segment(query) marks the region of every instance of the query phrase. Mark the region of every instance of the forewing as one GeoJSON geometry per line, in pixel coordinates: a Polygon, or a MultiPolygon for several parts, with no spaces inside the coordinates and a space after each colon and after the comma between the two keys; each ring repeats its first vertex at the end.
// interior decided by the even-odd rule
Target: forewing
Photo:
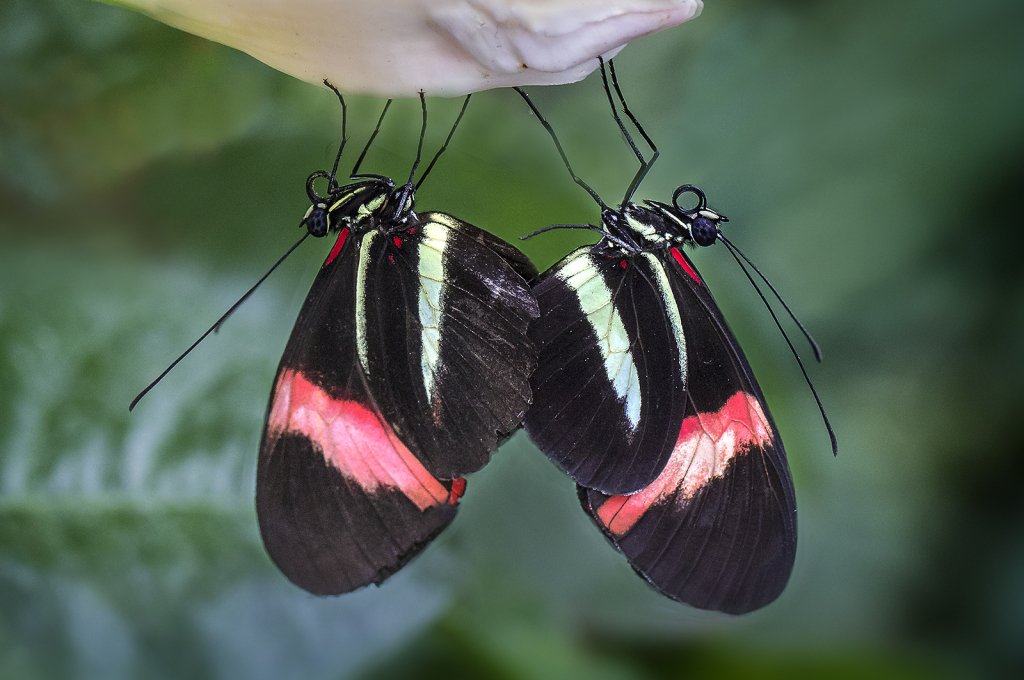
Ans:
{"type": "Polygon", "coordinates": [[[650,254],[608,257],[592,247],[579,248],[550,269],[535,287],[542,317],[530,327],[530,335],[538,347],[538,366],[531,380],[534,402],[524,424],[534,443],[581,484],[610,494],[635,492],[653,482],[669,460],[683,417],[685,402],[685,369],[686,341],[663,266],[650,254]]]}
{"type": "Polygon", "coordinates": [[[518,274],[528,283],[533,283],[538,277],[537,269],[529,259],[516,247],[491,233],[476,226],[453,217],[444,213],[431,212],[420,214],[421,219],[438,221],[442,222],[450,228],[455,229],[502,257],[511,267],[518,274]]]}
{"type": "Polygon", "coordinates": [[[679,307],[687,339],[688,375],[686,414],[667,466],[657,480],[642,491],[628,496],[609,496],[580,486],[579,495],[584,508],[640,574],[665,595],[697,607],[737,614],[760,608],[777,598],[787,583],[796,555],[796,517],[795,496],[783,446],[754,375],[713,299],[687,257],[675,249],[663,258],[679,307]]]}
{"type": "Polygon", "coordinates": [[[500,438],[519,426],[531,400],[529,378],[536,365],[536,351],[526,332],[530,321],[538,315],[536,302],[526,281],[503,256],[478,238],[479,230],[442,213],[422,213],[418,222],[392,235],[374,237],[363,257],[367,263],[359,295],[362,307],[356,315],[366,319],[360,346],[361,359],[373,396],[385,418],[431,474],[440,479],[455,478],[482,468],[500,438]]]}
{"type": "Polygon", "coordinates": [[[453,519],[464,481],[441,482],[427,472],[381,414],[367,388],[357,359],[354,285],[359,261],[358,242],[345,243],[345,230],[313,284],[284,353],[272,393],[258,461],[256,505],[261,533],[270,557],[293,583],[315,594],[337,594],[382,581],[412,558],[453,519]]]}

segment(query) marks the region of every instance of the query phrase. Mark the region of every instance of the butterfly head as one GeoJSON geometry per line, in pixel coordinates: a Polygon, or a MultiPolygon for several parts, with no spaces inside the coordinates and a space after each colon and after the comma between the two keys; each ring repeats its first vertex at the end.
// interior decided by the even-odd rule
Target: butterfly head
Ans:
{"type": "Polygon", "coordinates": [[[698,188],[692,185],[682,185],[673,194],[672,205],[654,201],[645,201],[646,205],[663,219],[666,229],[674,239],[704,247],[712,245],[716,242],[719,234],[719,225],[729,219],[708,208],[705,194],[698,188]],[[678,202],[679,197],[686,193],[694,194],[697,198],[697,204],[692,208],[681,207],[678,202]]]}
{"type": "Polygon", "coordinates": [[[356,182],[343,186],[335,186],[329,175],[321,170],[311,174],[307,180],[307,192],[311,205],[301,222],[312,236],[321,237],[332,231],[337,231],[343,224],[354,226],[372,216],[380,215],[387,207],[394,189],[394,183],[390,178],[376,175],[362,175],[356,182]],[[330,183],[327,196],[321,196],[314,187],[314,182],[321,177],[327,178],[330,183]]]}

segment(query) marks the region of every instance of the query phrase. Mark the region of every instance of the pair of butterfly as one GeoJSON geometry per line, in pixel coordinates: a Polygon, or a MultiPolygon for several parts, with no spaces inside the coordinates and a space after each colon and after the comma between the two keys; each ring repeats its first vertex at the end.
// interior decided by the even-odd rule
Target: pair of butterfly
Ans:
{"type": "MultiPolygon", "coordinates": [[[[703,192],[687,184],[676,190],[671,204],[628,200],[658,153],[629,110],[611,70],[620,105],[655,152],[646,162],[618,116],[601,62],[612,113],[642,163],[620,207],[612,209],[573,172],[554,132],[526,94],[518,90],[550,134],[572,177],[596,199],[602,210],[600,225],[556,225],[546,228],[587,228],[601,233],[598,243],[579,248],[540,275],[524,254],[498,237],[443,212],[414,212],[415,177],[426,125],[426,104],[416,163],[405,186],[379,175],[356,174],[365,149],[345,186],[336,180],[345,134],[332,172],[314,171],[305,184],[312,205],[301,223],[314,238],[334,233],[336,240],[308,294],[281,360],[271,395],[257,468],[256,503],[261,534],[270,557],[293,583],[316,595],[339,594],[382,582],[414,557],[454,519],[467,475],[483,467],[500,441],[523,424],[532,440],[576,481],[582,507],[640,575],[665,595],[701,608],[741,614],[764,606],[781,594],[793,566],[796,542],[795,496],[782,444],[756,380],[725,320],[682,246],[709,246],[723,238],[718,226],[727,219],[708,208],[703,192]],[[684,193],[697,197],[693,208],[679,206],[684,193]],[[327,180],[325,196],[314,184],[327,180]]],[[[447,145],[468,103],[468,99],[434,162],[447,145]]]]}

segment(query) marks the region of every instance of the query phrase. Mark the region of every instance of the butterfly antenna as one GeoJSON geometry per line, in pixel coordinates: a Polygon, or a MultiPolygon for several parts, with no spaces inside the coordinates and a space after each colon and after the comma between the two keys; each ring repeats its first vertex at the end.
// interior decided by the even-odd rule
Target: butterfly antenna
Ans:
{"type": "Polygon", "coordinates": [[[389,98],[385,104],[378,120],[375,128],[368,140],[356,162],[350,174],[350,178],[358,176],[358,171],[371,145],[378,133],[380,129],[385,116],[393,100],[389,98]]]}
{"type": "Polygon", "coordinates": [[[307,232],[236,302],[205,332],[187,349],[176,359],[154,380],[141,391],[132,401],[129,406],[130,413],[140,400],[154,387],[181,361],[208,336],[219,329],[220,325],[259,287],[311,233],[307,232]]]}
{"type": "Polygon", "coordinates": [[[597,226],[589,224],[554,224],[539,229],[519,238],[519,240],[527,240],[545,232],[556,230],[586,230],[593,231],[625,248],[630,249],[636,248],[615,235],[607,232],[597,226]]]}
{"type": "Polygon", "coordinates": [[[524,99],[551,137],[566,167],[575,183],[587,191],[598,204],[602,211],[609,209],[597,193],[587,184],[573,171],[565,153],[552,127],[542,115],[526,93],[519,87],[512,88],[524,99]]]}
{"type": "Polygon", "coordinates": [[[718,238],[734,251],[753,269],[769,288],[782,305],[793,321],[800,329],[809,343],[815,356],[816,360],[820,363],[822,360],[822,354],[818,344],[809,332],[796,316],[777,290],[765,276],[748,257],[743,254],[734,244],[719,233],[718,238]]]}
{"type": "Polygon", "coordinates": [[[756,291],[770,313],[776,325],[782,334],[798,364],[807,384],[810,389],[819,409],[830,438],[834,457],[838,454],[837,440],[822,403],[808,375],[804,365],[800,357],[771,306],[754,279],[744,265],[731,243],[722,239],[727,249],[736,261],[756,291]]]}
{"type": "Polygon", "coordinates": [[[439,158],[446,149],[465,113],[471,96],[471,94],[466,96],[462,107],[443,145],[437,152],[415,186],[418,189],[432,169],[439,158]]]}
{"type": "Polygon", "coordinates": [[[324,78],[323,83],[337,95],[342,107],[342,138],[331,173],[329,177],[329,191],[339,187],[336,178],[337,170],[345,147],[347,142],[347,105],[340,91],[328,80],[324,78]]]}
{"type": "MultiPolygon", "coordinates": [[[[614,103],[611,107],[617,122],[622,130],[634,151],[641,160],[641,167],[635,175],[624,196],[623,203],[629,202],[636,190],[644,179],[659,156],[660,152],[639,122],[629,109],[618,82],[613,61],[609,60],[608,65],[610,72],[612,83],[624,112],[653,152],[652,158],[645,163],[632,139],[625,130],[615,111],[614,103]]],[[[602,63],[602,78],[607,93],[608,87],[603,68],[603,58],[599,57],[602,63]]],[[[610,92],[608,98],[611,102],[610,92]]]]}
{"type": "Polygon", "coordinates": [[[603,230],[591,224],[554,224],[536,230],[524,236],[519,237],[519,240],[527,240],[543,233],[555,230],[589,230],[604,234],[603,230]]]}

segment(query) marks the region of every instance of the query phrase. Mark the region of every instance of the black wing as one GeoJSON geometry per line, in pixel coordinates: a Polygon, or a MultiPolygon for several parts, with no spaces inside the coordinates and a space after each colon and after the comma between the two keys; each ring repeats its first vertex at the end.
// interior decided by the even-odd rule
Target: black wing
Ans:
{"type": "MultiPolygon", "coordinates": [[[[377,408],[360,369],[356,353],[355,280],[360,255],[355,236],[346,247],[336,248],[315,280],[285,350],[271,396],[258,462],[256,503],[261,534],[270,557],[293,583],[317,595],[338,594],[383,581],[413,557],[455,517],[458,496],[465,483],[440,482],[428,473],[398,437],[377,408]]],[[[342,244],[349,231],[343,230],[338,242],[342,244]]]]}
{"type": "Polygon", "coordinates": [[[660,473],[670,457],[682,422],[685,404],[685,339],[665,271],[653,255],[607,256],[594,247],[582,247],[552,267],[535,288],[542,315],[529,331],[538,348],[538,367],[531,380],[534,402],[524,424],[533,442],[582,485],[612,494],[634,492],[650,484],[660,473]]]}
{"type": "Polygon", "coordinates": [[[531,401],[529,378],[536,365],[536,353],[526,328],[538,314],[537,304],[527,283],[503,257],[477,239],[480,230],[443,213],[421,213],[417,224],[396,235],[371,237],[369,252],[361,255],[371,263],[360,294],[365,298],[365,366],[372,395],[388,422],[433,475],[447,480],[481,469],[500,438],[519,427],[531,401]]]}
{"type": "Polygon", "coordinates": [[[627,496],[610,496],[579,486],[580,503],[632,565],[652,586],[672,598],[702,608],[740,614],[765,606],[781,594],[792,570],[796,549],[796,513],[795,496],[783,446],[762,393],[743,354],[712,297],[688,258],[677,250],[660,257],[670,277],[687,338],[688,376],[686,413],[670,461],[658,479],[643,491],[627,496]]]}
{"type": "Polygon", "coordinates": [[[538,271],[531,261],[518,248],[489,232],[445,213],[435,212],[419,213],[420,220],[440,221],[497,254],[518,274],[530,285],[538,279],[538,271]]]}
{"type": "Polygon", "coordinates": [[[460,476],[485,464],[499,434],[516,428],[529,402],[528,378],[536,361],[525,328],[538,311],[527,284],[502,257],[458,229],[463,223],[429,213],[400,232],[386,235],[375,229],[361,235],[342,234],[312,286],[282,358],[270,402],[257,471],[257,508],[263,540],[272,559],[294,583],[316,594],[337,594],[382,581],[410,560],[452,520],[465,483],[460,476]]]}

